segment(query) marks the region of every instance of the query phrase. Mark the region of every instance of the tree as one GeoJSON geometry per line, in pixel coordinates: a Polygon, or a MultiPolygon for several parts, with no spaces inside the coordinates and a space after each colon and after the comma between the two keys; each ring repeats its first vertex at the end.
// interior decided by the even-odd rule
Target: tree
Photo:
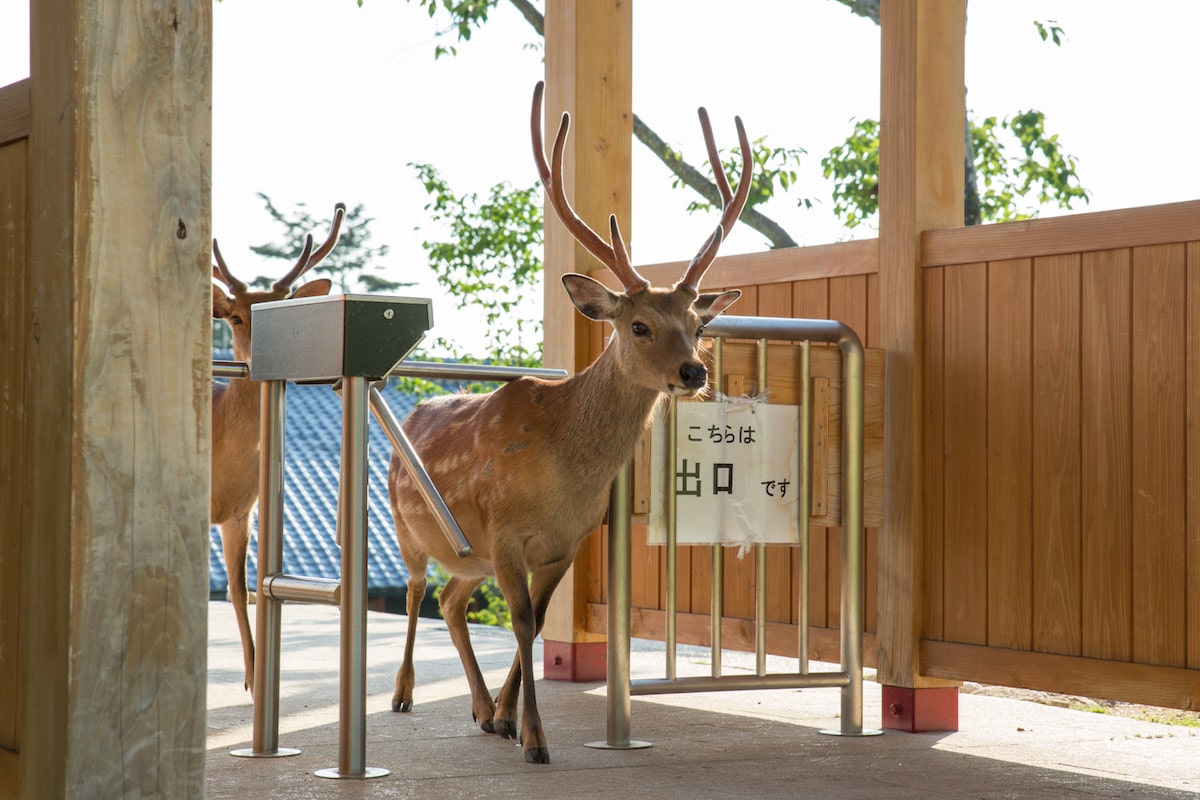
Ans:
{"type": "MultiPolygon", "coordinates": [[[[1003,118],[987,117],[980,123],[971,122],[969,111],[966,119],[964,216],[966,224],[1021,218],[1036,212],[1034,204],[1018,202],[1033,195],[1041,204],[1052,203],[1070,209],[1076,201],[1088,202],[1087,192],[1078,182],[1075,159],[1063,152],[1058,137],[1045,131],[1043,112],[1032,109],[1003,118]],[[1013,134],[1023,155],[1012,155],[1012,138],[1013,134]]],[[[871,119],[859,122],[844,144],[833,150],[821,161],[826,175],[834,179],[835,212],[850,228],[869,220],[877,207],[878,153],[878,123],[871,119]]],[[[802,148],[769,148],[763,138],[755,141],[756,187],[739,220],[765,236],[772,248],[797,246],[795,240],[778,224],[753,207],[776,194],[776,183],[783,194],[788,192],[802,148]]],[[[474,30],[482,26],[499,0],[415,0],[432,18],[449,20],[439,29],[434,58],[457,54],[457,47],[442,40],[454,35],[458,42],[469,41],[474,30]]],[[[705,199],[691,203],[691,210],[719,203],[717,188],[708,177],[667,144],[635,112],[633,122],[634,136],[676,175],[675,185],[691,188],[705,199]]],[[[529,0],[509,0],[540,37],[544,37],[544,14],[529,0]]],[[[837,0],[854,13],[880,24],[879,0],[837,0]]],[[[1061,47],[1064,30],[1053,20],[1033,22],[1040,38],[1061,47]]],[[[809,198],[798,199],[800,207],[812,207],[809,198]]]]}
{"type": "MultiPolygon", "coordinates": [[[[320,264],[313,268],[313,273],[328,277],[347,294],[356,283],[359,292],[388,292],[414,284],[388,280],[375,273],[385,269],[380,261],[389,251],[388,245],[372,246],[370,226],[374,219],[366,215],[365,207],[360,204],[347,211],[337,246],[320,264]]],[[[299,203],[289,215],[278,210],[268,195],[259,191],[259,196],[273,220],[284,228],[280,240],[250,247],[252,251],[260,256],[294,262],[303,249],[306,236],[316,231],[329,231],[332,217],[316,219],[307,210],[304,203],[299,203]]],[[[264,288],[272,284],[279,276],[258,276],[249,284],[264,288]]]]}
{"type": "MultiPolygon", "coordinates": [[[[483,200],[474,193],[459,196],[432,165],[410,163],[431,199],[424,207],[444,235],[421,242],[438,282],[462,308],[473,308],[483,312],[489,334],[482,359],[461,356],[457,359],[524,366],[540,365],[542,353],[539,305],[543,244],[543,222],[540,186],[514,187],[506,182],[492,186],[483,200]]],[[[439,336],[434,346],[451,353],[459,352],[455,344],[439,336]]]]}

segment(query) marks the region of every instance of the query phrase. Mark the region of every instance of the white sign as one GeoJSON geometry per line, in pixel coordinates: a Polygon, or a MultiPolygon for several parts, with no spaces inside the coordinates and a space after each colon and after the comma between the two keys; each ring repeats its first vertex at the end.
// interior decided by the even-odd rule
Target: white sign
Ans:
{"type": "Polygon", "coordinates": [[[666,493],[673,487],[676,499],[676,539],[679,544],[720,543],[745,547],[755,543],[795,543],[799,541],[798,504],[801,488],[798,453],[799,407],[772,405],[744,398],[720,402],[677,403],[677,444],[671,476],[667,471],[665,414],[654,422],[651,473],[651,509],[649,521],[649,543],[666,543],[666,493]]]}

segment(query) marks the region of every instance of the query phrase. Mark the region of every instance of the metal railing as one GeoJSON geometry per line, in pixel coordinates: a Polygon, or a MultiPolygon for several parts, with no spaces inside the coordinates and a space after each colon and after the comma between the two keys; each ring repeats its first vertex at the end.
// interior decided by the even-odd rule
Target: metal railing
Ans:
{"type": "Polygon", "coordinates": [[[864,731],[862,723],[862,677],[864,617],[864,520],[863,515],[864,443],[864,351],[858,336],[849,327],[837,321],[779,318],[720,316],[706,327],[705,335],[714,338],[714,380],[721,385],[724,338],[757,340],[758,382],[760,394],[767,385],[767,340],[801,342],[801,415],[798,448],[800,453],[799,553],[798,666],[796,673],[766,673],[766,544],[755,544],[755,635],[756,675],[721,675],[721,652],[723,545],[712,545],[711,676],[679,677],[676,673],[676,510],[673,467],[676,438],[673,403],[667,420],[666,555],[666,660],[664,677],[633,680],[630,675],[631,623],[631,551],[632,509],[630,468],[625,466],[614,482],[609,512],[607,693],[608,699],[607,739],[588,746],[610,749],[626,749],[650,746],[648,742],[630,739],[631,696],[708,691],[828,687],[841,689],[840,728],[821,732],[849,736],[874,735],[883,731],[864,731]],[[808,672],[808,546],[810,523],[812,396],[810,343],[836,344],[842,355],[842,502],[840,671],[808,672]]]}
{"type": "MultiPolygon", "coordinates": [[[[262,380],[258,533],[258,578],[256,600],[256,655],[252,747],[231,751],[237,757],[279,757],[299,754],[299,749],[279,747],[279,720],[281,605],[286,601],[325,603],[341,607],[338,767],[317,771],[318,776],[332,778],[370,778],[389,774],[387,769],[365,766],[366,677],[366,504],[368,407],[373,412],[455,551],[465,557],[471,548],[386,401],[366,377],[344,376],[338,383],[343,405],[341,462],[337,511],[337,539],[341,549],[341,576],[339,581],[283,573],[283,489],[286,380],[262,380]]],[[[508,381],[525,375],[560,379],[567,374],[560,370],[412,362],[401,362],[388,376],[463,380],[508,381]]],[[[213,377],[249,378],[249,367],[243,362],[214,361],[213,377]]]]}

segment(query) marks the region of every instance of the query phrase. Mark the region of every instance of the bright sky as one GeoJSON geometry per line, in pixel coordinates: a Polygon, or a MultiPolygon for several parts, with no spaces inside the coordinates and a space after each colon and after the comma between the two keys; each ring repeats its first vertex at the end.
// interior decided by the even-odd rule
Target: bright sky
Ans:
{"type": "MultiPolygon", "coordinates": [[[[438,333],[469,326],[435,285],[419,245],[427,198],[407,162],[432,162],[458,192],[485,192],[494,182],[535,183],[527,126],[531,87],[543,74],[540,51],[523,47],[539,38],[509,3],[501,2],[491,21],[452,57],[433,60],[434,26],[414,1],[366,0],[362,9],[351,0],[226,0],[214,3],[213,228],[234,271],[248,275],[279,267],[260,263],[247,247],[278,237],[255,192],[266,192],[282,210],[303,202],[315,215],[327,216],[335,202],[363,203],[374,218],[374,241],[391,245],[387,273],[419,284],[406,293],[433,297],[438,333]]],[[[1169,0],[970,0],[967,49],[968,106],[979,116],[1007,116],[1032,107],[1042,110],[1065,150],[1077,157],[1081,181],[1092,193],[1091,211],[1200,198],[1200,161],[1188,149],[1200,125],[1200,109],[1193,100],[1195,31],[1200,30],[1200,1],[1169,0]],[[1055,20],[1067,37],[1060,48],[1040,41],[1032,22],[1055,20]]],[[[697,160],[703,155],[695,107],[707,105],[720,147],[735,144],[732,116],[741,115],[752,138],[765,135],[774,146],[801,146],[808,152],[797,193],[821,201],[813,211],[798,210],[793,199],[777,198],[765,209],[805,245],[873,235],[874,231],[845,232],[837,223],[818,161],[849,132],[854,119],[878,116],[879,29],[833,0],[639,0],[634,4],[635,111],[667,141],[697,160]]],[[[688,259],[713,227],[714,218],[684,212],[690,195],[671,188],[667,171],[635,143],[632,247],[636,263],[688,259]]],[[[26,3],[10,0],[0,10],[0,87],[28,75],[26,3]]],[[[722,250],[726,253],[763,249],[762,236],[741,225],[722,250]]]]}

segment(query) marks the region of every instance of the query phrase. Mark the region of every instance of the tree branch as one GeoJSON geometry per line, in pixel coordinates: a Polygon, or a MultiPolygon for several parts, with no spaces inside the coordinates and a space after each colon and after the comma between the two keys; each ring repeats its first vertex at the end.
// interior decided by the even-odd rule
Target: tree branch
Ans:
{"type": "MultiPolygon", "coordinates": [[[[658,158],[686,185],[698,193],[707,201],[718,208],[722,203],[719,191],[716,186],[694,167],[682,159],[651,129],[634,113],[633,128],[635,137],[658,158]]],[[[744,208],[739,220],[766,237],[772,248],[794,247],[799,246],[779,224],[752,208],[744,208]]],[[[538,34],[544,37],[544,15],[528,0],[509,0],[538,34]]]]}
{"type": "MultiPolygon", "coordinates": [[[[651,129],[637,115],[633,115],[633,129],[635,137],[666,165],[671,172],[715,207],[721,207],[722,201],[718,188],[693,166],[682,159],[651,129]]],[[[771,219],[748,207],[741,212],[740,221],[767,237],[772,249],[799,246],[783,228],[771,219]]]]}

